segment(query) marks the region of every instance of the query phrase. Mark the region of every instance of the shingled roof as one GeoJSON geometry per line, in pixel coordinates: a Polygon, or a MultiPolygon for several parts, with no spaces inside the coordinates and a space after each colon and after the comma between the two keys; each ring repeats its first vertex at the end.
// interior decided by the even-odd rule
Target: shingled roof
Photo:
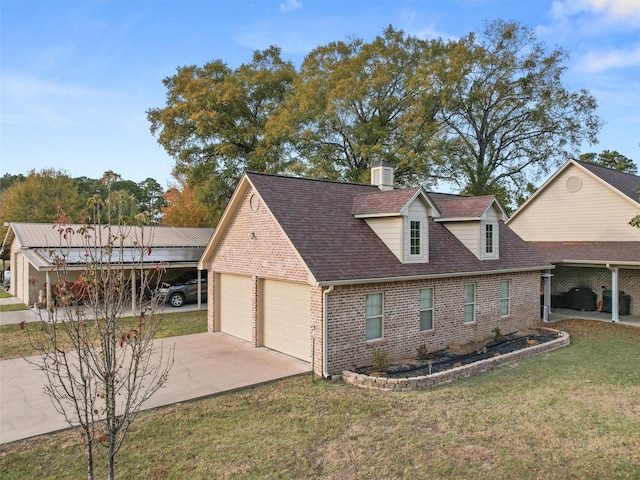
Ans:
{"type": "MultiPolygon", "coordinates": [[[[429,277],[471,275],[504,271],[537,270],[551,268],[541,255],[504,224],[500,223],[500,260],[480,260],[470,251],[442,224],[429,219],[429,263],[402,264],[363,219],[354,217],[354,212],[372,212],[374,207],[380,211],[389,212],[396,211],[401,203],[416,194],[417,189],[390,191],[391,195],[384,195],[374,186],[324,181],[254,173],[247,173],[246,178],[258,192],[319,284],[342,283],[353,283],[429,277]],[[383,200],[388,198],[391,204],[385,205],[383,200]]],[[[477,201],[472,197],[466,197],[472,204],[477,201]]],[[[427,193],[432,199],[441,197],[427,193]]],[[[440,209],[437,199],[434,206],[440,209]]],[[[476,206],[469,210],[477,211],[476,206]]]]}
{"type": "Polygon", "coordinates": [[[600,265],[608,263],[618,263],[628,265],[640,265],[640,242],[629,241],[625,242],[616,241],[606,242],[602,241],[598,242],[591,241],[587,242],[546,242],[534,241],[536,242],[528,242],[535,247],[547,261],[552,263],[579,264],[589,264],[600,265]]]}
{"type": "Polygon", "coordinates": [[[579,165],[598,177],[608,184],[628,197],[632,200],[638,202],[640,197],[640,192],[637,190],[640,189],[640,176],[635,175],[619,171],[614,169],[597,166],[586,162],[578,161],[574,161],[579,165]]]}

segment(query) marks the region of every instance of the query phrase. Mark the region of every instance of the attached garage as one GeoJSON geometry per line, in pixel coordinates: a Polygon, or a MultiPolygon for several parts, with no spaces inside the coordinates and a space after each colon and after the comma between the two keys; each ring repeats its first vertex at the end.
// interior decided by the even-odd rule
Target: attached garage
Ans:
{"type": "Polygon", "coordinates": [[[310,289],[309,285],[273,280],[264,280],[262,296],[263,300],[263,342],[264,346],[306,361],[311,361],[310,324],[310,289]]]}
{"type": "Polygon", "coordinates": [[[220,331],[228,334],[251,342],[253,329],[252,312],[252,277],[227,274],[220,274],[219,281],[219,293],[220,331]]]}

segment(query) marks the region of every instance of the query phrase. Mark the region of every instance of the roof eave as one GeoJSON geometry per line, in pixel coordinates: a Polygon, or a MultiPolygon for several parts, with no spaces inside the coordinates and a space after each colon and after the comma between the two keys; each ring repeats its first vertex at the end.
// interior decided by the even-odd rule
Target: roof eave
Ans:
{"type": "Polygon", "coordinates": [[[332,280],[318,281],[315,286],[341,286],[363,284],[384,283],[406,281],[411,281],[457,277],[478,276],[501,274],[517,273],[555,269],[555,265],[548,264],[539,266],[503,269],[480,271],[471,271],[452,273],[445,273],[420,275],[385,277],[367,278],[361,278],[330,281],[332,280]]]}

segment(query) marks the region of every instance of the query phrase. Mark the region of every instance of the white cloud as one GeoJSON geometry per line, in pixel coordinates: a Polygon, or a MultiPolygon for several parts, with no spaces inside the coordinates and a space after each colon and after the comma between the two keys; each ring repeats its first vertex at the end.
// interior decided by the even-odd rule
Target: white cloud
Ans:
{"type": "Polygon", "coordinates": [[[599,72],[614,68],[626,68],[640,66],[640,45],[635,45],[628,48],[611,50],[605,52],[594,51],[590,52],[583,57],[580,63],[583,70],[590,72],[599,72]]]}
{"type": "Polygon", "coordinates": [[[280,10],[284,13],[286,13],[302,8],[302,2],[299,0],[286,0],[286,2],[280,4],[280,10]]]}
{"type": "Polygon", "coordinates": [[[557,20],[561,21],[569,17],[584,13],[596,15],[605,17],[607,20],[635,25],[640,25],[640,2],[637,0],[557,0],[552,3],[552,16],[557,20]]]}

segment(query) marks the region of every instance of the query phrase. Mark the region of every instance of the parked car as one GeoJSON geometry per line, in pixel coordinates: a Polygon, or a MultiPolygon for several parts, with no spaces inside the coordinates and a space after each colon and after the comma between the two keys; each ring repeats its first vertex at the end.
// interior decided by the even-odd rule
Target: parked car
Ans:
{"type": "MultiPolygon", "coordinates": [[[[198,281],[195,273],[190,273],[184,275],[173,281],[164,284],[160,291],[161,299],[168,303],[174,307],[181,307],[184,303],[197,302],[198,298],[198,281]]],[[[207,277],[206,272],[202,272],[201,282],[202,302],[207,302],[207,277]]]]}

